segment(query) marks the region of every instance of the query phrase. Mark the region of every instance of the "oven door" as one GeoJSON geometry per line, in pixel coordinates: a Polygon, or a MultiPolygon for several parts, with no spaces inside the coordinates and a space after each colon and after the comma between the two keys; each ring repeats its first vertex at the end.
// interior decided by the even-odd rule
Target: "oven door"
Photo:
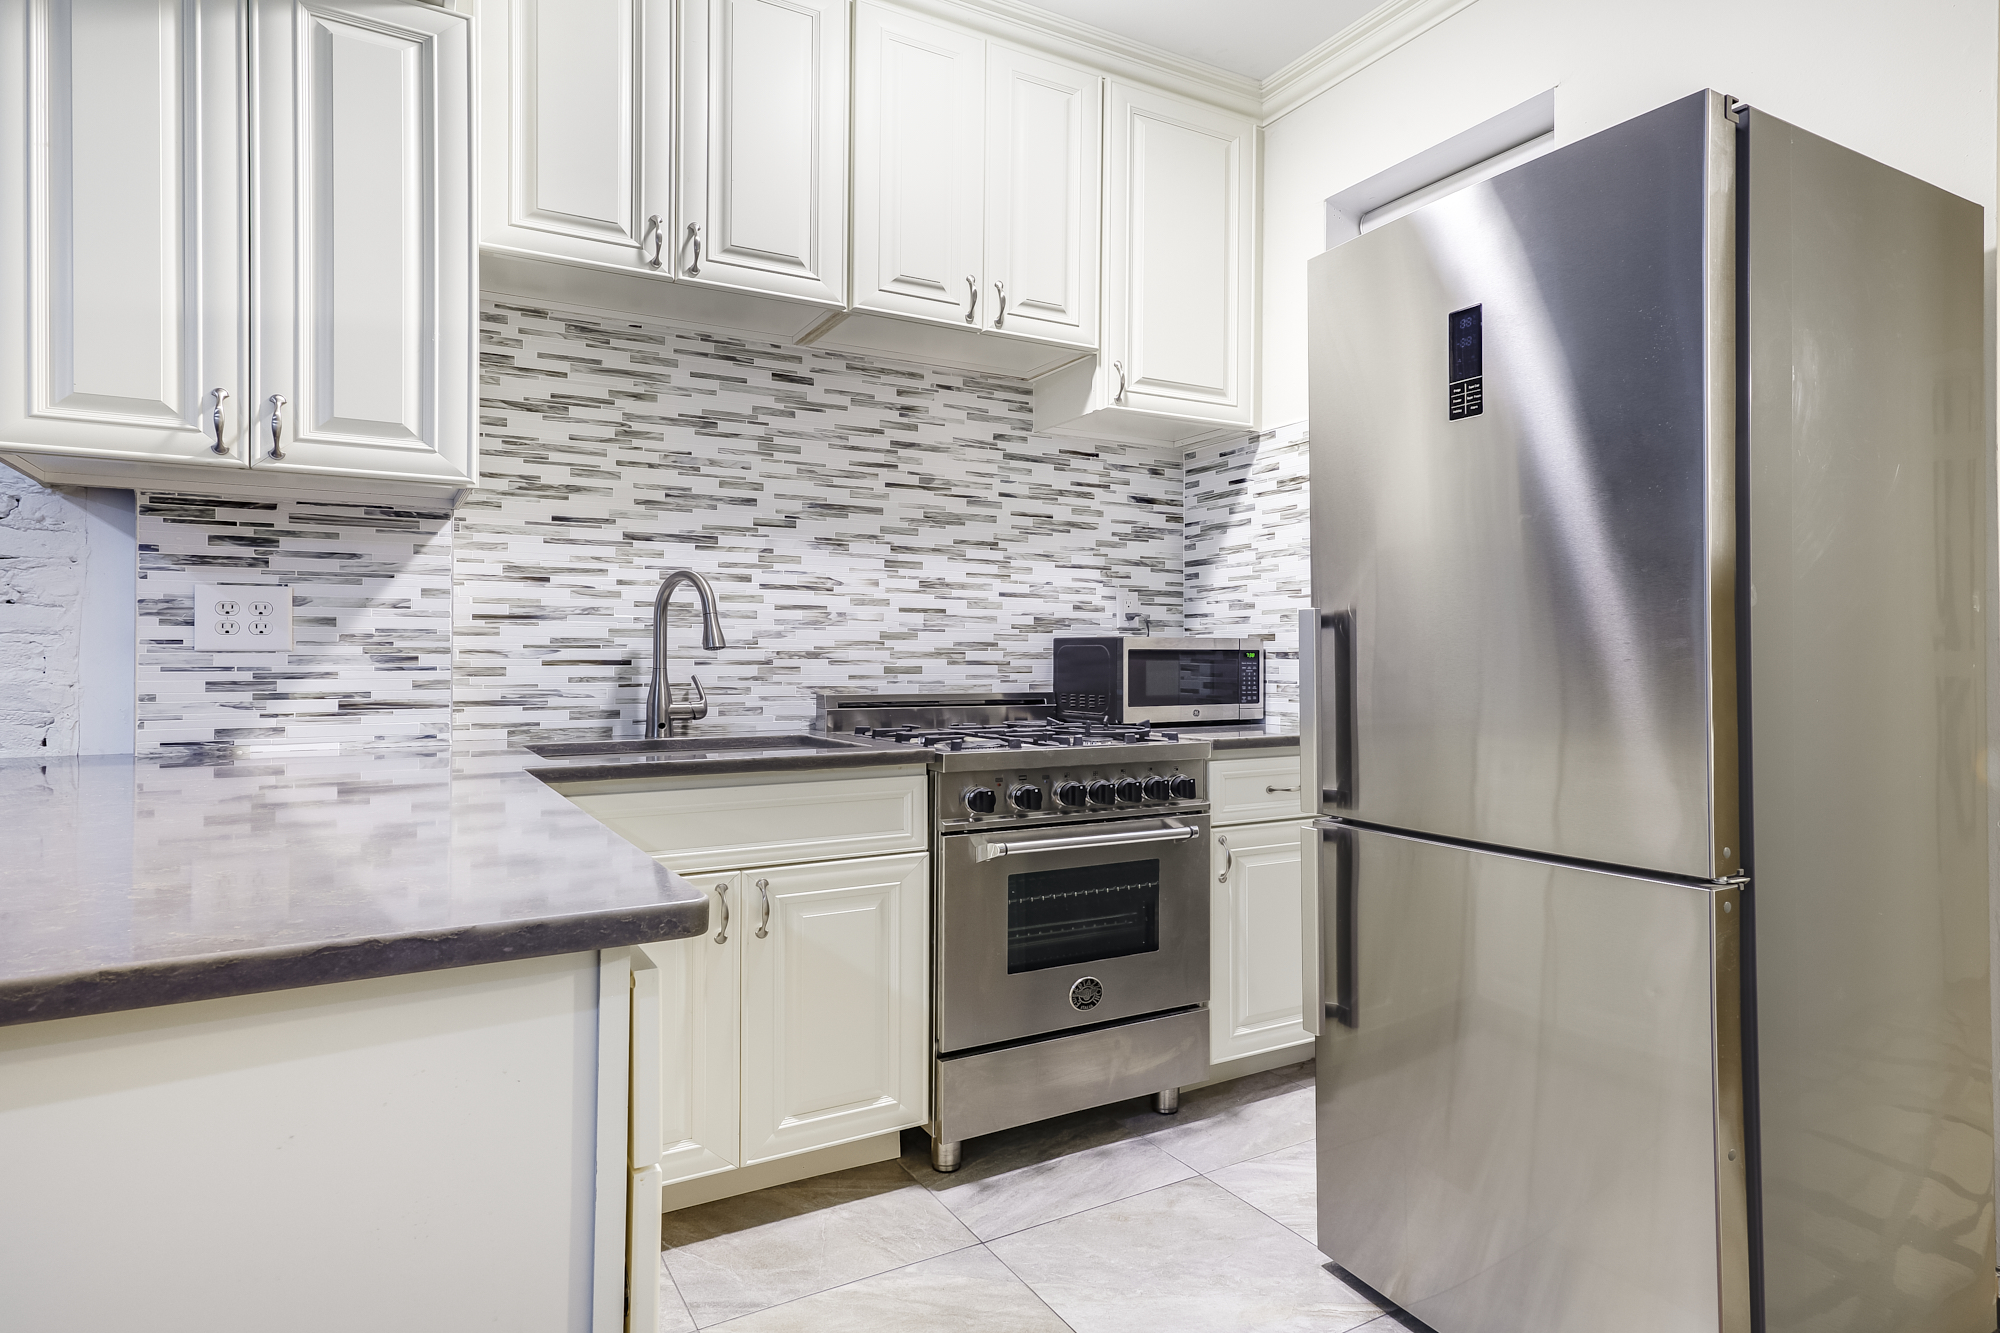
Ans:
{"type": "Polygon", "coordinates": [[[1215,722],[1262,716],[1260,651],[1169,643],[1159,646],[1129,645],[1125,651],[1122,722],[1215,722]]]}
{"type": "Polygon", "coordinates": [[[1208,816],[1190,816],[944,836],[939,911],[938,1050],[955,1052],[1202,1003],[1209,997],[1209,899],[1206,885],[1208,816]]]}

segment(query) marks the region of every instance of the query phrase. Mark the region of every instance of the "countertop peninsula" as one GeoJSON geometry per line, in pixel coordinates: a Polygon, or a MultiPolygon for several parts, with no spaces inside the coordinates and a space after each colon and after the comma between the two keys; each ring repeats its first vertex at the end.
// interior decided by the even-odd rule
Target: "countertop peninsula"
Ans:
{"type": "Polygon", "coordinates": [[[229,753],[0,760],[0,1025],[682,938],[707,929],[707,898],[526,771],[547,764],[523,752],[439,748],[332,753],[229,753]]]}

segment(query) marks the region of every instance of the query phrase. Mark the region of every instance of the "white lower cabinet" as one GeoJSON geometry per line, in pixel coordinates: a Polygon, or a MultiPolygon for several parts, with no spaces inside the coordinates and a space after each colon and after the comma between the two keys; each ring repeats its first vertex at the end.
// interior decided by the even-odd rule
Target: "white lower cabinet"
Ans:
{"type": "Polygon", "coordinates": [[[1307,820],[1224,827],[1212,832],[1211,1003],[1211,1061],[1220,1063],[1309,1041],[1304,1025],[1300,967],[1303,876],[1299,834],[1307,820]]]}
{"type": "MultiPolygon", "coordinates": [[[[663,1184],[686,1181],[916,1125],[928,1118],[928,855],[914,853],[695,876],[711,893],[711,930],[700,938],[641,948],[659,971],[657,1038],[644,1035],[648,1023],[635,1021],[634,1040],[658,1051],[658,1114],[663,1184]]],[[[650,1070],[635,1079],[634,1114],[650,1120],[651,1078],[650,1070]]],[[[635,1071],[645,1070],[650,1048],[635,1061],[635,1071]]]]}

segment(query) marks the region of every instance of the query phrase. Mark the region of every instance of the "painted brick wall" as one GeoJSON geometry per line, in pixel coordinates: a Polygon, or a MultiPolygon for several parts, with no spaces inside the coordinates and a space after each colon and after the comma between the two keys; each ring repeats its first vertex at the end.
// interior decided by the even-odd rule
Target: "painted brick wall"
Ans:
{"type": "Polygon", "coordinates": [[[0,467],[0,756],[71,754],[76,748],[79,612],[86,556],[83,510],[76,496],[61,490],[50,490],[5,467],[0,467]]]}

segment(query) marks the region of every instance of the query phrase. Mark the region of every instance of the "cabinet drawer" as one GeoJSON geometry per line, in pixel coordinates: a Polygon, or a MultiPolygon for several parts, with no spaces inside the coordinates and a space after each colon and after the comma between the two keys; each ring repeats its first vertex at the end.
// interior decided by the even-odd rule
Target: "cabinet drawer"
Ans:
{"type": "Polygon", "coordinates": [[[1295,817],[1303,813],[1301,787],[1301,757],[1296,751],[1273,756],[1209,761],[1208,786],[1214,826],[1295,817]]]}
{"type": "Polygon", "coordinates": [[[890,778],[863,778],[570,795],[571,800],[662,863],[679,872],[844,859],[926,849],[927,777],[914,774],[890,778]]]}

